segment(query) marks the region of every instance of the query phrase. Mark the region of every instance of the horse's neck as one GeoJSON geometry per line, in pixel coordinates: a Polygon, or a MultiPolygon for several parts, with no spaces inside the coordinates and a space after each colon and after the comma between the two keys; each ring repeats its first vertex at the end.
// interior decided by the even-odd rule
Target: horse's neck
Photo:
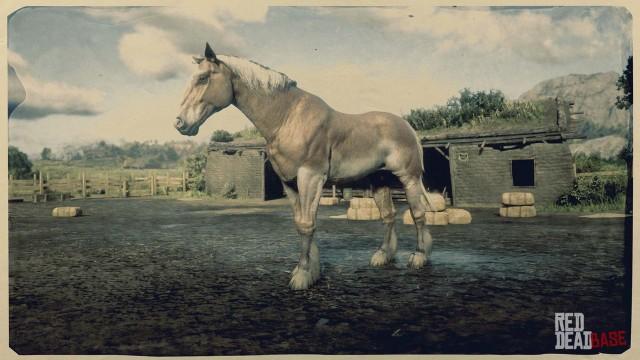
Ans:
{"type": "Polygon", "coordinates": [[[268,142],[272,141],[293,105],[301,94],[301,90],[294,86],[288,89],[282,90],[276,90],[272,92],[267,92],[261,89],[252,89],[240,79],[237,78],[233,80],[235,95],[235,106],[249,119],[268,142]]]}

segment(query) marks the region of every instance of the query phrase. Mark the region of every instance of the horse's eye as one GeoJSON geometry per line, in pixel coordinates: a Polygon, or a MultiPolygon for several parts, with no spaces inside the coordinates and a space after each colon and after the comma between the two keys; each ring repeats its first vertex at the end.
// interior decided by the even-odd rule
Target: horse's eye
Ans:
{"type": "Polygon", "coordinates": [[[197,81],[198,81],[199,84],[203,84],[206,83],[209,77],[208,73],[207,75],[203,75],[199,77],[197,81]]]}

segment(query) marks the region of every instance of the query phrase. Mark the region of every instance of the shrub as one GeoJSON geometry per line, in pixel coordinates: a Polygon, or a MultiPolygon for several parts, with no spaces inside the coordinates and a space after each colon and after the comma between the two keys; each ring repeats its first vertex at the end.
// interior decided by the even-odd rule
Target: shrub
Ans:
{"type": "Polygon", "coordinates": [[[223,130],[217,130],[213,132],[213,133],[210,140],[212,142],[231,142],[234,140],[233,135],[227,131],[223,130]]]}
{"type": "Polygon", "coordinates": [[[8,151],[8,166],[9,174],[18,179],[27,178],[32,175],[32,164],[27,155],[14,146],[9,146],[8,151]]]}
{"type": "Polygon", "coordinates": [[[566,193],[560,196],[556,202],[557,205],[562,206],[593,205],[617,202],[626,194],[626,177],[622,175],[603,178],[597,176],[589,177],[578,177],[574,183],[572,189],[566,193]]]}
{"type": "Polygon", "coordinates": [[[185,162],[185,168],[189,174],[187,187],[191,190],[197,192],[201,192],[205,191],[205,172],[207,159],[206,154],[203,153],[194,155],[188,157],[185,162]]]}
{"type": "Polygon", "coordinates": [[[225,198],[230,199],[234,199],[238,196],[236,192],[235,184],[233,183],[225,183],[222,190],[222,196],[225,198]]]}

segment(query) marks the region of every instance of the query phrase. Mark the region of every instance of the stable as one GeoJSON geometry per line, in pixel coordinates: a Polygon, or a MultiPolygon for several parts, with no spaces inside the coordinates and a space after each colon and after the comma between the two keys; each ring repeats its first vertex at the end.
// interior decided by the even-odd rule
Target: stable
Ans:
{"type": "Polygon", "coordinates": [[[252,199],[269,200],[284,197],[284,189],[266,156],[264,139],[251,140],[253,141],[224,143],[212,142],[209,146],[205,174],[206,192],[212,194],[231,196],[243,199],[252,199]]]}

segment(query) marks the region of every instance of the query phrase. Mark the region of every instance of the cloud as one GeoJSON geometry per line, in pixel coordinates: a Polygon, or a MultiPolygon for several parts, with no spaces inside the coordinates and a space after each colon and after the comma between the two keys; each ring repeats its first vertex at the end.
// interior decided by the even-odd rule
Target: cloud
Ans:
{"type": "Polygon", "coordinates": [[[384,27],[388,32],[421,35],[435,40],[436,46],[435,51],[443,55],[458,51],[481,54],[487,54],[502,51],[510,51],[523,58],[539,64],[554,64],[582,58],[606,54],[614,49],[621,49],[629,39],[631,32],[631,17],[625,9],[612,7],[588,8],[572,8],[568,10],[561,8],[517,10],[513,9],[498,11],[485,8],[441,8],[424,6],[401,8],[381,8],[347,11],[339,11],[352,19],[373,22],[384,27]]]}
{"type": "Polygon", "coordinates": [[[233,24],[252,22],[265,22],[268,9],[267,5],[246,6],[241,3],[225,3],[208,4],[207,7],[193,7],[93,8],[84,9],[84,13],[98,19],[105,19],[114,24],[129,24],[132,28],[120,38],[119,45],[119,55],[124,64],[136,75],[159,80],[168,80],[182,73],[190,71],[191,56],[202,53],[205,42],[210,42],[216,52],[243,55],[242,49],[245,43],[242,37],[228,28],[233,24]]]}
{"type": "Polygon", "coordinates": [[[47,82],[36,79],[28,75],[19,76],[24,86],[26,94],[25,101],[12,113],[12,118],[16,119],[31,120],[42,118],[54,114],[59,114],[89,116],[98,114],[102,112],[102,105],[104,101],[104,97],[103,93],[95,89],[84,88],[61,82],[47,82]]]}
{"type": "Polygon", "coordinates": [[[13,68],[18,69],[24,69],[28,67],[28,62],[19,54],[15,52],[8,48],[7,49],[7,56],[8,64],[12,66],[13,68]]]}

